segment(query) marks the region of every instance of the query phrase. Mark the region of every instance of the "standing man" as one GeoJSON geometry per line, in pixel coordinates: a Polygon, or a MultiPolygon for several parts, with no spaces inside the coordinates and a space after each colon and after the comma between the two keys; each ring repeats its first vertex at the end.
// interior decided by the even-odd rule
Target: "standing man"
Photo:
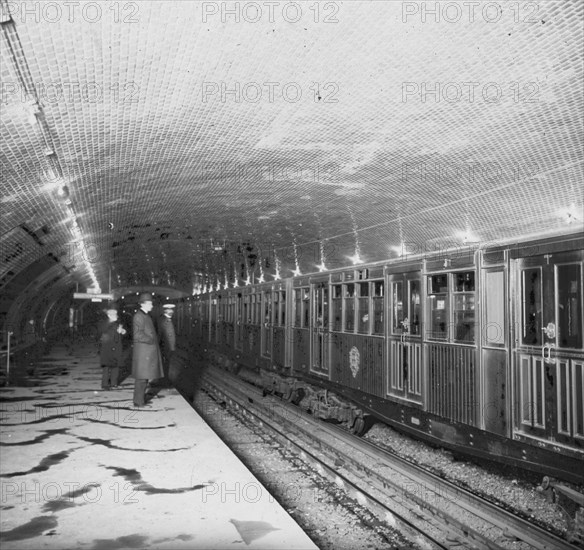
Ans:
{"type": "Polygon", "coordinates": [[[170,386],[170,364],[172,356],[176,348],[176,335],[172,319],[174,311],[175,305],[167,303],[163,305],[163,314],[159,320],[159,326],[160,344],[163,362],[164,384],[166,386],[170,386]]]}
{"type": "Polygon", "coordinates": [[[101,321],[97,328],[100,336],[99,347],[100,361],[102,369],[102,389],[107,390],[118,387],[119,373],[120,366],[123,366],[123,343],[122,338],[127,332],[118,321],[118,311],[114,307],[110,307],[106,310],[107,320],[101,321]]]}
{"type": "Polygon", "coordinates": [[[146,404],[146,392],[148,381],[162,377],[162,364],[158,340],[153,322],[149,314],[153,307],[152,295],[148,293],[142,293],[139,298],[140,309],[133,316],[133,342],[132,375],[135,379],[133,402],[135,406],[143,408],[146,404]]]}

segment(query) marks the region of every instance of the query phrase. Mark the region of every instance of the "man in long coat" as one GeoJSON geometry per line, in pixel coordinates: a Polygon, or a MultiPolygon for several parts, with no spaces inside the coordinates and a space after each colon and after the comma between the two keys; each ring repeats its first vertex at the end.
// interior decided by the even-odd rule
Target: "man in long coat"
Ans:
{"type": "Polygon", "coordinates": [[[164,381],[163,382],[165,386],[170,386],[170,365],[172,357],[176,349],[176,334],[172,320],[175,304],[163,304],[163,315],[159,317],[158,330],[160,337],[160,347],[163,360],[164,381]]]}
{"type": "Polygon", "coordinates": [[[122,338],[127,332],[118,321],[118,313],[115,308],[111,307],[106,310],[107,319],[99,323],[98,328],[98,332],[100,337],[99,344],[100,363],[102,368],[102,389],[107,390],[118,386],[119,374],[119,370],[123,365],[123,343],[122,338]]]}
{"type": "Polygon", "coordinates": [[[139,296],[140,309],[133,316],[133,342],[132,375],[135,379],[133,402],[136,407],[144,407],[146,403],[146,391],[149,380],[157,379],[162,377],[162,363],[157,334],[152,319],[148,314],[153,308],[152,295],[145,293],[139,296]]]}

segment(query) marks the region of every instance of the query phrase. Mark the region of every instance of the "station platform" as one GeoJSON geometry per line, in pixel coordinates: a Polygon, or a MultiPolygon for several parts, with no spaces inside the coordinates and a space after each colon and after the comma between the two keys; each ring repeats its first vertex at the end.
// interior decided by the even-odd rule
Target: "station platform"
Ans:
{"type": "Polygon", "coordinates": [[[81,343],[71,351],[65,347],[55,347],[23,377],[0,389],[0,452],[1,512],[0,545],[3,550],[36,549],[228,549],[234,548],[307,550],[318,548],[258,480],[245,467],[176,390],[162,389],[149,408],[136,409],[132,402],[133,378],[126,378],[119,389],[106,391],[100,389],[101,369],[94,344],[81,343]]]}

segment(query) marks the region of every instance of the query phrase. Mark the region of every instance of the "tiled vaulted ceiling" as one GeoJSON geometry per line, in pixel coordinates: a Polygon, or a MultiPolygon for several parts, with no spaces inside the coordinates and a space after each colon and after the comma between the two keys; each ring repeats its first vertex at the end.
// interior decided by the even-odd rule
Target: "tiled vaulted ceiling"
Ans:
{"type": "Polygon", "coordinates": [[[2,284],[7,284],[33,265],[44,265],[56,288],[107,286],[121,286],[161,284],[191,291],[196,285],[242,277],[246,269],[270,280],[278,266],[285,277],[298,265],[302,273],[313,272],[324,257],[327,267],[347,266],[357,250],[365,261],[395,257],[404,242],[409,252],[461,244],[464,239],[482,244],[542,235],[569,233],[582,230],[583,3],[577,1],[533,2],[273,2],[4,2],[2,29],[2,220],[2,284]],[[69,198],[55,194],[64,184],[69,198]]]}

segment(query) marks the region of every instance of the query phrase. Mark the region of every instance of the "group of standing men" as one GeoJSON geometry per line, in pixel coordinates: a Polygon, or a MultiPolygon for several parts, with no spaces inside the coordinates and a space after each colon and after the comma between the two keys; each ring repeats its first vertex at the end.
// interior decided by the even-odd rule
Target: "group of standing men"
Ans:
{"type": "MultiPolygon", "coordinates": [[[[176,335],[172,320],[175,304],[163,304],[163,315],[159,318],[158,331],[149,313],[153,310],[153,299],[151,294],[145,292],[139,296],[139,308],[133,317],[133,334],[132,375],[135,379],[133,400],[134,406],[139,407],[147,406],[146,400],[149,389],[149,382],[168,386],[170,382],[170,364],[172,356],[176,349],[176,335]]],[[[119,322],[117,309],[111,308],[106,311],[108,318],[100,327],[100,360],[102,367],[102,389],[108,390],[117,387],[119,379],[119,369],[123,364],[123,336],[127,332],[119,322]]]]}

